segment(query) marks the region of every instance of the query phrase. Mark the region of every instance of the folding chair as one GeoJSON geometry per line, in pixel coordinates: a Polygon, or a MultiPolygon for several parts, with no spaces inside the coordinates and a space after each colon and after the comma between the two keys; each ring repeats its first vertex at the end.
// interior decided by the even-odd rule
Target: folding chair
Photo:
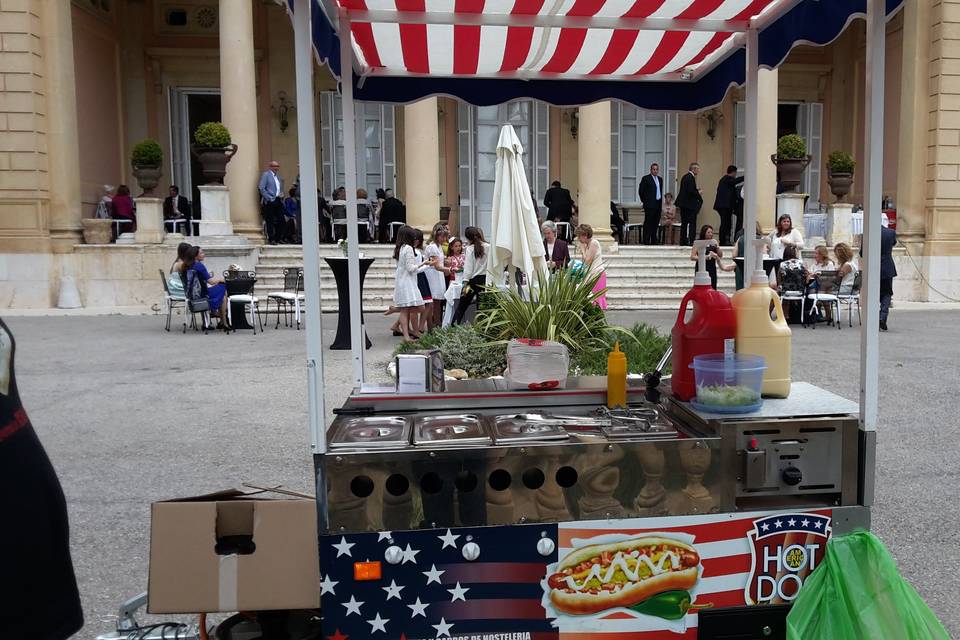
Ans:
{"type": "Polygon", "coordinates": [[[166,320],[165,329],[168,333],[170,330],[173,308],[179,309],[182,316],[186,305],[186,300],[184,295],[171,293],[167,279],[162,269],[158,269],[163,287],[164,293],[164,305],[166,312],[166,320]]]}
{"type": "MultiPolygon", "coordinates": [[[[862,322],[860,302],[860,291],[862,284],[862,272],[858,270],[855,276],[851,291],[847,294],[837,293],[838,304],[842,304],[846,305],[848,312],[848,325],[852,328],[852,314],[854,304],[858,314],[858,322],[862,327],[862,322]]],[[[839,312],[838,314],[838,325],[839,323],[839,312]]]]}
{"type": "Polygon", "coordinates": [[[298,331],[300,328],[303,302],[305,298],[303,291],[303,269],[288,268],[283,270],[284,280],[284,291],[267,293],[267,315],[269,315],[269,304],[271,300],[277,303],[277,321],[274,329],[279,328],[280,321],[281,305],[283,308],[285,326],[289,326],[289,310],[293,309],[298,331]]]}

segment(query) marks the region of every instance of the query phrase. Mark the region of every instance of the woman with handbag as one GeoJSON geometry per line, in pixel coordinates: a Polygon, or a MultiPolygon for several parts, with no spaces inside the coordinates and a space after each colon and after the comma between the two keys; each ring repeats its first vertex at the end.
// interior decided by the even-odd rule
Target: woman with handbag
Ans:
{"type": "Polygon", "coordinates": [[[181,268],[186,280],[187,299],[191,301],[190,271],[194,272],[196,278],[206,289],[205,294],[209,302],[209,309],[212,314],[216,314],[219,319],[218,329],[229,331],[230,327],[227,318],[226,289],[223,277],[211,275],[203,263],[205,255],[201,247],[192,245],[186,252],[184,261],[181,268]]]}

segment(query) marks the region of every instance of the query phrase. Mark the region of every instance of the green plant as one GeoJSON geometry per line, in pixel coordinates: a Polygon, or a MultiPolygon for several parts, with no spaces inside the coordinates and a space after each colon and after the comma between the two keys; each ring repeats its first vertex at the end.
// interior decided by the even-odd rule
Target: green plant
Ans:
{"type": "Polygon", "coordinates": [[[795,159],[805,159],[807,152],[805,142],[802,137],[796,134],[788,134],[779,139],[777,145],[777,157],[780,160],[795,159]]]}
{"type": "Polygon", "coordinates": [[[440,349],[446,369],[464,369],[470,378],[484,378],[496,375],[501,375],[506,367],[506,344],[490,345],[486,337],[480,334],[474,325],[455,325],[450,327],[434,329],[425,334],[415,343],[401,343],[396,349],[393,355],[427,349],[440,349]]]}
{"type": "Polygon", "coordinates": [[[162,165],[162,151],[161,147],[157,141],[149,138],[134,145],[131,156],[131,162],[134,167],[156,167],[162,165]]]}
{"type": "Polygon", "coordinates": [[[228,129],[221,122],[206,122],[198,126],[195,132],[194,137],[196,142],[199,146],[213,148],[219,148],[226,147],[231,144],[231,137],[228,129]]]}
{"type": "Polygon", "coordinates": [[[829,170],[831,174],[848,173],[853,174],[856,164],[851,154],[842,150],[835,150],[830,153],[828,157],[827,164],[829,170]]]}
{"type": "Polygon", "coordinates": [[[571,375],[607,375],[607,357],[616,341],[620,342],[621,349],[626,354],[629,372],[638,374],[652,372],[672,341],[670,336],[661,334],[652,326],[642,323],[637,323],[629,331],[633,338],[632,340],[624,340],[620,332],[609,332],[606,337],[606,344],[601,348],[576,354],[571,361],[571,375]]]}
{"type": "Polygon", "coordinates": [[[514,338],[550,340],[566,345],[571,353],[600,348],[606,344],[606,334],[611,330],[601,309],[593,303],[603,293],[593,291],[600,274],[584,277],[569,270],[561,270],[546,278],[538,277],[539,284],[528,301],[515,290],[501,291],[489,288],[486,294],[490,299],[490,307],[478,313],[475,323],[479,332],[493,341],[508,341],[514,338]]]}

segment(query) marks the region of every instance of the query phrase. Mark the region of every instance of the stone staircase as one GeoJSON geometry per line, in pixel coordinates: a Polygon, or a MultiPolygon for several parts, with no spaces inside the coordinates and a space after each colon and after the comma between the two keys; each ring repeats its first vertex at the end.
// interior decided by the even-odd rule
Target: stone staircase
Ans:
{"type": "MultiPolygon", "coordinates": [[[[607,262],[607,298],[610,308],[623,310],[636,309],[676,309],[682,297],[692,284],[693,264],[689,259],[689,248],[671,246],[661,247],[629,245],[619,247],[619,254],[604,254],[607,262]]],[[[392,256],[393,247],[371,244],[360,247],[365,256],[376,258],[367,273],[364,283],[364,308],[369,311],[384,310],[392,302],[395,265],[392,256]]],[[[302,248],[298,245],[268,245],[260,248],[259,261],[256,270],[258,277],[256,289],[260,295],[283,289],[283,268],[302,268],[302,248]]],[[[321,245],[321,305],[326,312],[336,310],[338,303],[334,278],[323,257],[343,255],[335,245],[321,245]]],[[[734,272],[719,272],[719,288],[732,295],[734,289],[734,272]]],[[[725,247],[724,255],[731,256],[731,249],[725,247]]]]}

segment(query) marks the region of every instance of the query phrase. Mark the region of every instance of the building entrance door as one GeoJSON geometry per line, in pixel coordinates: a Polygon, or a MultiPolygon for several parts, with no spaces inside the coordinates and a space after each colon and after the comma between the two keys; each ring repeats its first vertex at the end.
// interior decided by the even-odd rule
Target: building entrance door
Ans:
{"type": "MultiPolygon", "coordinates": [[[[218,88],[189,88],[171,87],[170,92],[171,173],[174,183],[180,188],[180,192],[191,200],[194,221],[200,219],[202,215],[198,185],[204,184],[200,164],[190,151],[194,131],[202,123],[221,120],[221,99],[218,88]]],[[[195,223],[193,232],[196,236],[199,232],[199,225],[195,223]]]]}

